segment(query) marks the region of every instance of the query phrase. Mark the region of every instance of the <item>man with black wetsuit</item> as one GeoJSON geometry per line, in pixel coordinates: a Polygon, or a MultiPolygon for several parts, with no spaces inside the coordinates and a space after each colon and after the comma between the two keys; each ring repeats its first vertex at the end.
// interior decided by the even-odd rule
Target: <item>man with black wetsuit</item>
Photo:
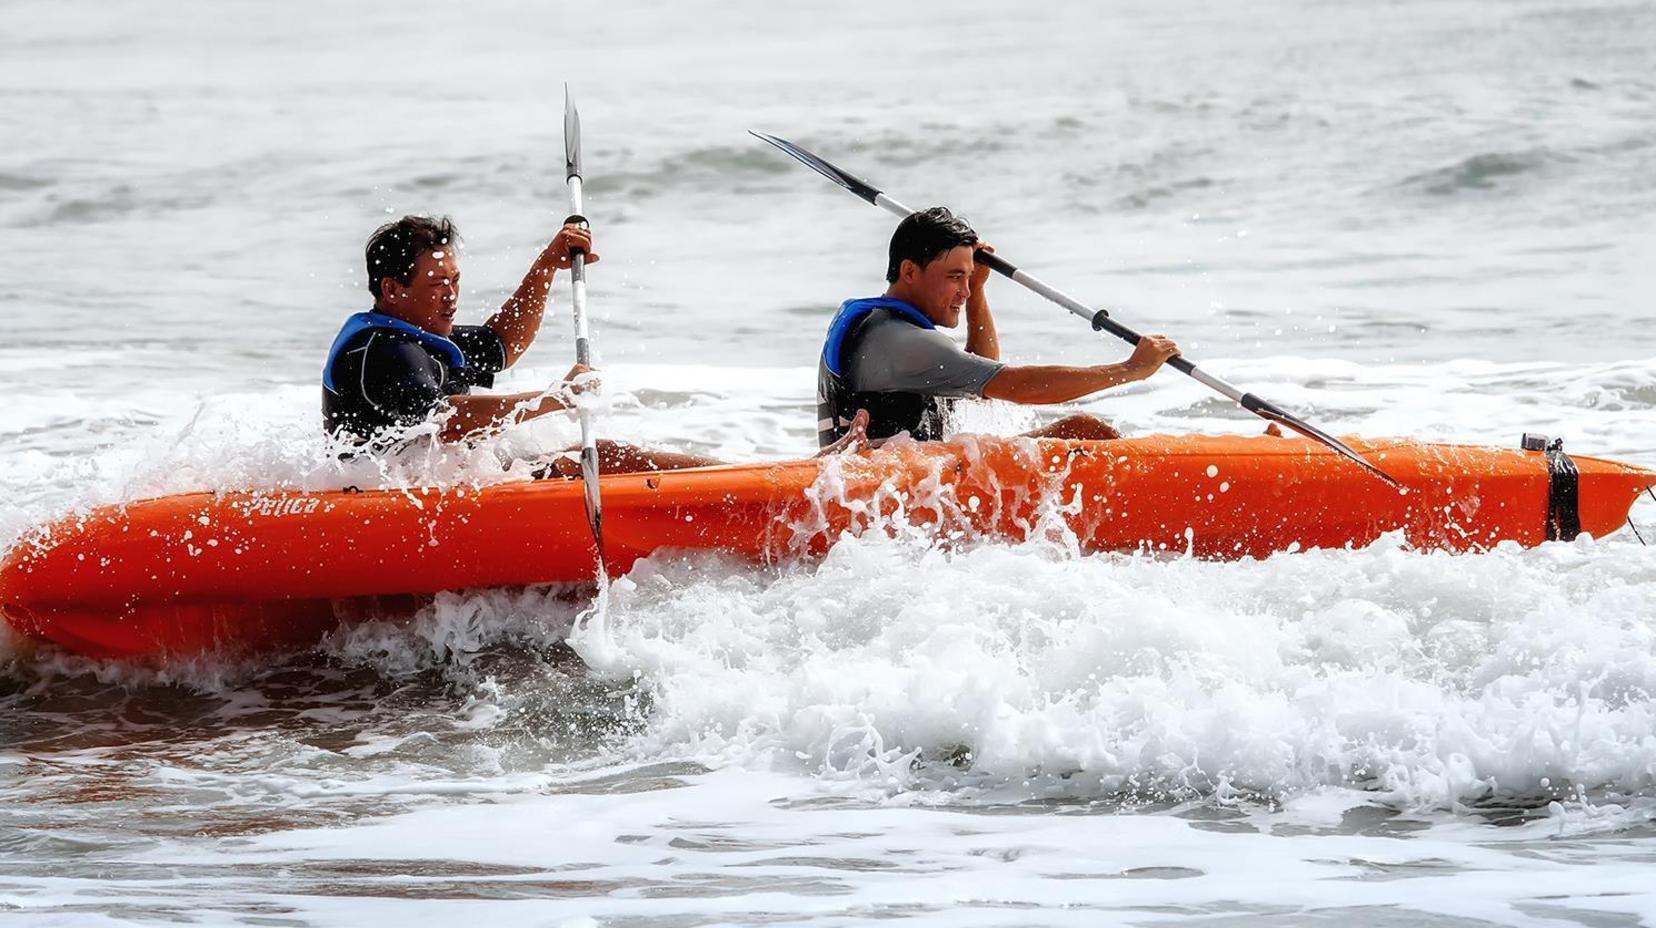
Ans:
{"type": "MultiPolygon", "coordinates": [[[[566,376],[559,393],[472,394],[473,387],[492,388],[495,375],[515,363],[530,346],[538,332],[556,269],[569,268],[573,250],[585,251],[588,264],[598,262],[589,231],[572,224],[563,226],[543,249],[512,296],[481,326],[454,325],[461,276],[455,251],[459,236],[451,220],[408,215],[375,231],[367,243],[365,257],[374,310],[349,317],[334,342],[324,368],[322,407],[326,430],[370,451],[396,448],[409,428],[443,414],[440,439],[457,442],[499,427],[569,407],[587,369],[577,364],[566,376]]],[[[711,459],[600,441],[600,466],[605,471],[663,470],[720,463],[711,459]]]]}
{"type": "MultiPolygon", "coordinates": [[[[976,251],[992,251],[967,224],[941,206],[905,217],[891,238],[887,276],[889,287],[882,297],[846,301],[832,322],[819,365],[817,408],[819,444],[825,447],[845,439],[861,409],[868,412],[867,438],[876,442],[905,431],[918,440],[941,440],[949,435],[952,406],[962,397],[981,397],[1025,404],[1063,403],[1121,384],[1148,378],[1179,350],[1171,340],[1158,334],[1144,337],[1125,362],[1095,366],[1007,365],[1001,362],[997,331],[983,290],[991,268],[974,260],[976,251]],[[954,328],[965,313],[968,334],[964,350],[938,328],[954,328]]],[[[1027,435],[1071,439],[1114,439],[1121,435],[1111,424],[1090,415],[1074,414],[1027,435]]]]}

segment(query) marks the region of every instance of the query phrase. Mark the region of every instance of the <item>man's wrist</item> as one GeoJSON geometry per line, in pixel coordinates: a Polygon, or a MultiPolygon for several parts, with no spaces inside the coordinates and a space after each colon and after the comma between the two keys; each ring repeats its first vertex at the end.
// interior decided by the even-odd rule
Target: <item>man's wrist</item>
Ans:
{"type": "Polygon", "coordinates": [[[1127,381],[1137,381],[1145,379],[1149,373],[1145,368],[1129,360],[1121,362],[1115,367],[1127,381]]]}

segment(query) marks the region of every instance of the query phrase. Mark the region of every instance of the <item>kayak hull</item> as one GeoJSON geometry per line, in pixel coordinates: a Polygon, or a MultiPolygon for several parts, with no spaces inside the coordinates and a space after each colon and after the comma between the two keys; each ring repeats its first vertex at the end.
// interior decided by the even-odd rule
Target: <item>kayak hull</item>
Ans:
{"type": "MultiPolygon", "coordinates": [[[[837,537],[897,518],[965,536],[1020,540],[1063,521],[1083,551],[1172,551],[1212,558],[1264,557],[1277,552],[1362,546],[1397,531],[1415,548],[1467,552],[1510,541],[1529,547],[1546,541],[1551,477],[1544,455],[1536,452],[1410,442],[1349,442],[1401,484],[1394,488],[1320,446],[1294,437],[1153,436],[1105,443],[966,437],[942,443],[894,443],[864,455],[602,477],[606,563],[614,574],[661,549],[714,550],[759,563],[819,554],[837,537]]],[[[152,658],[304,647],[341,622],[443,590],[590,581],[597,565],[579,481],[551,480],[489,486],[365,491],[187,494],[103,508],[45,527],[13,547],[0,567],[0,611],[23,634],[96,658],[152,658]]],[[[1623,527],[1637,494],[1656,483],[1656,471],[1577,457],[1580,531],[1599,537],[1623,527]]]]}

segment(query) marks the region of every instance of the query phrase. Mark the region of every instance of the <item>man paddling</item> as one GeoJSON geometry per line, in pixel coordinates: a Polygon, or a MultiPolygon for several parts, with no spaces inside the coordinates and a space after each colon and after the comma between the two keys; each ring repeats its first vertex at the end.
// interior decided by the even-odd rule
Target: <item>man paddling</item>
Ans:
{"type": "MultiPolygon", "coordinates": [[[[322,406],[326,431],[373,450],[394,448],[409,428],[443,415],[439,436],[444,441],[461,441],[507,425],[569,408],[587,369],[577,364],[552,393],[473,394],[473,387],[492,387],[495,375],[519,360],[538,334],[555,271],[570,268],[572,251],[585,251],[588,264],[598,262],[589,231],[572,224],[563,226],[540,252],[513,295],[481,326],[454,325],[461,279],[457,256],[458,231],[449,219],[407,216],[378,228],[367,242],[365,258],[374,309],[349,317],[334,341],[324,368],[322,406]]],[[[600,465],[606,471],[658,470],[700,466],[720,462],[692,455],[647,450],[612,442],[599,442],[600,465]]]]}
{"type": "MultiPolygon", "coordinates": [[[[1093,366],[1027,365],[1013,366],[1002,363],[995,325],[983,290],[991,268],[973,259],[977,250],[992,251],[966,223],[941,206],[912,214],[900,222],[890,242],[886,293],[880,297],[847,301],[832,322],[818,368],[818,442],[825,447],[845,439],[860,409],[868,412],[867,438],[876,442],[905,431],[918,440],[940,440],[948,436],[952,407],[961,397],[981,397],[1025,404],[1060,403],[1148,377],[1179,352],[1175,342],[1161,335],[1144,336],[1126,362],[1093,366]],[[937,329],[956,327],[964,313],[968,325],[965,349],[937,329]]],[[[1112,425],[1091,415],[1072,414],[1028,436],[1097,440],[1121,437],[1112,425]]]]}

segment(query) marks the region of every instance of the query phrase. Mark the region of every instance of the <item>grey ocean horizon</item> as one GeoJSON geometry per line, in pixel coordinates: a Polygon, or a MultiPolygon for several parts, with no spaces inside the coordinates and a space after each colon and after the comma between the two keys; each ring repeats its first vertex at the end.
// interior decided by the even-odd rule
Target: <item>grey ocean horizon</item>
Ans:
{"type": "MultiPolygon", "coordinates": [[[[1524,430],[1565,436],[1570,450],[1656,466],[1656,5],[1548,2],[883,4],[639,3],[575,6],[13,0],[0,5],[0,198],[9,336],[0,346],[1,543],[62,512],[172,492],[273,486],[340,487],[358,478],[326,453],[317,408],[321,359],[343,316],[367,307],[360,250],[375,225],[407,212],[453,215],[463,231],[464,321],[479,321],[506,296],[563,215],[561,88],[579,98],[596,246],[589,310],[609,397],[604,436],[747,461],[810,451],[815,353],[839,301],[880,292],[891,220],[749,137],[750,127],[794,139],[912,204],[953,206],[1007,257],[1142,330],[1173,334],[1198,362],[1341,433],[1513,445],[1524,430]]],[[[898,918],[925,925],[1656,924],[1648,861],[1656,845],[1656,556],[1625,532],[1608,539],[1458,558],[1377,546],[1226,564],[1138,556],[1077,557],[1062,540],[940,549],[901,527],[840,543],[820,562],[752,568],[711,559],[652,558],[617,583],[603,621],[583,620],[580,590],[446,593],[409,623],[357,626],[303,656],[146,669],[96,666],[0,640],[0,920],[20,924],[672,926],[853,923],[898,918]]],[[[1173,374],[1075,405],[1137,432],[1256,431],[1259,422],[1173,374]]],[[[1009,360],[1081,363],[1126,353],[1067,313],[999,280],[990,292],[1009,360]]],[[[391,467],[392,482],[499,480],[497,455],[570,443],[573,424],[552,419],[454,459],[391,467]]],[[[564,373],[573,354],[562,281],[539,342],[502,385],[530,390],[564,373]]],[[[1007,433],[1068,410],[988,409],[973,426],[1007,433]]]]}

